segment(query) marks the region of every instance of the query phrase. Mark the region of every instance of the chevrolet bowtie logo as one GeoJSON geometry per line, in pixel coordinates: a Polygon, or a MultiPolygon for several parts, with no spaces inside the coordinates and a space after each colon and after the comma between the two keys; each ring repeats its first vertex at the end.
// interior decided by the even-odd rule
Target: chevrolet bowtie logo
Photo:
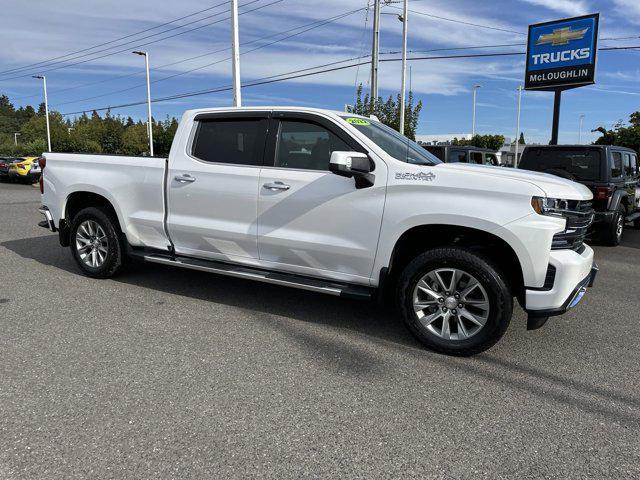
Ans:
{"type": "Polygon", "coordinates": [[[571,27],[564,27],[553,31],[552,33],[540,35],[535,45],[541,45],[550,44],[553,46],[565,45],[574,40],[579,40],[583,38],[590,27],[579,30],[572,30],[571,27]]]}

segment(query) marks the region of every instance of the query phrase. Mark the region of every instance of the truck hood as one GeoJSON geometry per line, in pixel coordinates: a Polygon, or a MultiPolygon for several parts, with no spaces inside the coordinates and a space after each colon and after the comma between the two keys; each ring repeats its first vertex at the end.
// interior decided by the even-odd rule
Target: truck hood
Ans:
{"type": "Polygon", "coordinates": [[[585,186],[576,182],[549,174],[511,168],[459,163],[442,163],[436,167],[443,168],[454,171],[480,173],[484,175],[510,179],[521,182],[527,182],[536,186],[544,192],[547,197],[574,200],[588,200],[592,199],[592,192],[585,186]]]}

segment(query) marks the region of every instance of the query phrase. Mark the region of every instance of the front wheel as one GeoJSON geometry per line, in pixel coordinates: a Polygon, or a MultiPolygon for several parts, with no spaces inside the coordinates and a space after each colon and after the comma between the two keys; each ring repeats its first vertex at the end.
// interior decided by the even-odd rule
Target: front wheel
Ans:
{"type": "Polygon", "coordinates": [[[401,275],[398,287],[398,299],[404,322],[411,332],[428,348],[446,354],[465,356],[473,355],[489,349],[504,335],[512,316],[513,297],[502,275],[483,257],[461,248],[438,248],[419,255],[407,266],[401,275]]]}
{"type": "Polygon", "coordinates": [[[73,218],[70,231],[70,248],[75,261],[86,275],[95,278],[109,278],[120,272],[124,262],[124,248],[117,221],[114,215],[106,209],[93,207],[89,207],[82,210],[73,218]]]}

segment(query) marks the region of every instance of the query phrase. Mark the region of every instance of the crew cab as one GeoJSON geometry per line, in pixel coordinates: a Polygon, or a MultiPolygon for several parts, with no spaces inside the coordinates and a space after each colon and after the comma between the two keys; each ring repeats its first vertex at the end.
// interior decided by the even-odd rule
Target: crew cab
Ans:
{"type": "Polygon", "coordinates": [[[41,159],[42,225],[59,233],[60,244],[69,248],[80,269],[89,277],[106,278],[118,274],[129,256],[147,261],[353,298],[395,301],[406,326],[427,347],[446,354],[469,355],[488,349],[502,337],[510,321],[515,297],[528,313],[528,329],[539,328],[548,318],[574,307],[593,283],[596,271],[593,250],[576,237],[570,246],[558,242],[575,221],[590,222],[592,193],[583,185],[553,176],[479,165],[445,164],[409,139],[371,118],[319,109],[282,107],[188,110],[183,116],[167,158],[48,153],[41,159]]]}
{"type": "Polygon", "coordinates": [[[626,223],[633,222],[636,228],[640,228],[640,162],[635,151],[626,147],[597,145],[555,145],[553,146],[527,146],[523,152],[519,168],[529,170],[549,173],[581,183],[591,190],[594,195],[594,203],[595,217],[591,233],[607,245],[615,246],[620,243],[626,223]]]}

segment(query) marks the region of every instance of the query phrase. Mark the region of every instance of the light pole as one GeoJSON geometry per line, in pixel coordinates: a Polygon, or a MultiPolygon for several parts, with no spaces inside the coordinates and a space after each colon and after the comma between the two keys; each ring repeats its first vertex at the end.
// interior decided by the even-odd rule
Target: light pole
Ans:
{"type": "Polygon", "coordinates": [[[48,99],[47,95],[46,76],[35,75],[31,78],[42,79],[43,81],[44,94],[45,110],[46,122],[47,136],[48,150],[50,153],[52,149],[51,147],[50,126],[49,122],[48,99]]]}
{"type": "Polygon", "coordinates": [[[515,149],[514,168],[517,168],[518,164],[518,152],[519,148],[520,128],[521,104],[522,84],[517,87],[518,94],[517,95],[517,125],[516,132],[515,149]]]}
{"type": "Polygon", "coordinates": [[[476,104],[477,90],[482,87],[479,85],[474,85],[473,88],[473,99],[472,120],[472,140],[475,135],[476,127],[476,104]]]}
{"type": "Polygon", "coordinates": [[[238,107],[242,106],[241,95],[240,60],[239,43],[238,11],[238,4],[237,0],[231,0],[232,37],[232,65],[233,87],[233,106],[238,107]]]}
{"type": "Polygon", "coordinates": [[[148,114],[148,134],[149,140],[150,156],[154,157],[153,143],[152,120],[151,102],[150,87],[149,55],[148,52],[142,51],[135,51],[131,53],[145,57],[146,74],[147,86],[147,92],[148,114]]]}
{"type": "Polygon", "coordinates": [[[380,0],[374,0],[374,10],[373,29],[372,52],[370,91],[370,99],[372,106],[376,105],[378,97],[378,77],[379,55],[380,9],[380,0]]]}
{"type": "Polygon", "coordinates": [[[400,118],[399,133],[404,135],[405,119],[405,108],[406,74],[407,52],[408,24],[408,0],[404,0],[403,15],[401,19],[403,26],[402,62],[401,85],[401,95],[399,109],[400,107],[400,118]]]}
{"type": "Polygon", "coordinates": [[[579,116],[579,139],[578,144],[582,144],[582,137],[583,121],[585,117],[584,113],[579,116]]]}
{"type": "Polygon", "coordinates": [[[21,135],[20,133],[16,132],[14,134],[14,142],[16,147],[18,145],[17,141],[17,137],[21,135]]]}

